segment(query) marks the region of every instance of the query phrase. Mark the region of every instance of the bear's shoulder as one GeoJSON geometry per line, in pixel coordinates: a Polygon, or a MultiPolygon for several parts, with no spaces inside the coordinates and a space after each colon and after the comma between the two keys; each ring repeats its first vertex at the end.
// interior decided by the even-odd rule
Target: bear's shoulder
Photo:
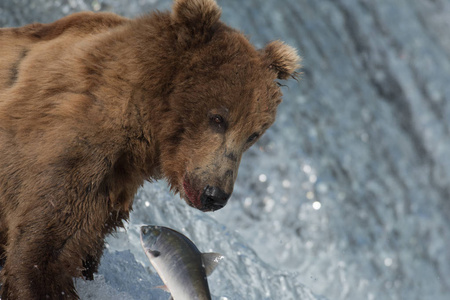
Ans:
{"type": "Polygon", "coordinates": [[[69,32],[76,34],[87,34],[99,32],[122,25],[128,22],[129,19],[113,13],[103,12],[93,13],[95,12],[78,12],[60,19],[54,22],[45,24],[41,23],[34,23],[21,27],[12,29],[14,33],[19,36],[42,40],[50,40],[58,37],[64,33],[69,32]]]}

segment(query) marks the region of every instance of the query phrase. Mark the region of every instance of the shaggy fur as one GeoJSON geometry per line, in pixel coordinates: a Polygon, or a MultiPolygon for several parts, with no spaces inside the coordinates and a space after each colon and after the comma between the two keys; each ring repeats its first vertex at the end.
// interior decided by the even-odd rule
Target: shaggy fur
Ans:
{"type": "Polygon", "coordinates": [[[78,298],[71,278],[83,276],[92,280],[102,253],[104,237],[127,220],[134,195],[144,180],[165,178],[173,189],[190,205],[205,211],[221,208],[231,194],[242,155],[274,121],[281,94],[275,79],[286,79],[293,75],[300,61],[294,49],[280,42],[272,42],[263,50],[256,50],[243,35],[220,21],[220,9],[213,0],[177,0],[171,12],[157,12],[132,20],[108,13],[76,13],[50,24],[34,24],[18,28],[0,28],[0,261],[3,265],[1,299],[39,299],[78,298]],[[219,193],[212,186],[221,191],[219,204],[207,202],[219,193]]]}

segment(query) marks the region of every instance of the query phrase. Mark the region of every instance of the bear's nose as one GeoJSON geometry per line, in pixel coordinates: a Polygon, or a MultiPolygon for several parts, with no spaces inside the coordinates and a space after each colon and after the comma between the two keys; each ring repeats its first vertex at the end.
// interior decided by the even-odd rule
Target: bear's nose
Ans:
{"type": "Polygon", "coordinates": [[[226,204],[230,196],[230,194],[225,193],[221,188],[207,185],[209,186],[206,186],[201,196],[202,210],[207,211],[213,211],[218,210],[224,207],[226,204]]]}

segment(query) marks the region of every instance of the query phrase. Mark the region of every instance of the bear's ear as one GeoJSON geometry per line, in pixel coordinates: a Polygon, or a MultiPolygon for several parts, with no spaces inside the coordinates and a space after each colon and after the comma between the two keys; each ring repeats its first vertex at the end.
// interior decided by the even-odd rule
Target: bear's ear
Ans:
{"type": "Polygon", "coordinates": [[[269,68],[273,69],[278,79],[287,79],[290,77],[295,77],[297,69],[301,67],[300,63],[301,59],[298,55],[296,49],[283,43],[282,41],[273,41],[266,46],[263,51],[264,58],[268,64],[269,68]]]}
{"type": "Polygon", "coordinates": [[[172,21],[174,24],[181,25],[186,31],[183,33],[187,34],[194,39],[200,35],[211,35],[212,27],[219,21],[221,14],[221,9],[214,0],[175,0],[172,11],[172,21]]]}

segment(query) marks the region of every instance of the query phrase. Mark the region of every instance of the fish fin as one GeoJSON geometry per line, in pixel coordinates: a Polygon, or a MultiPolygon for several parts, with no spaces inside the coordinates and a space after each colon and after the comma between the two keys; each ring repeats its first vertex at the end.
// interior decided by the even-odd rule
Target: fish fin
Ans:
{"type": "Polygon", "coordinates": [[[160,286],[156,286],[152,288],[157,289],[161,289],[167,292],[170,292],[167,286],[166,285],[162,285],[160,286]]]}
{"type": "Polygon", "coordinates": [[[207,276],[209,276],[215,269],[219,263],[224,257],[224,256],[218,253],[202,253],[201,256],[205,270],[207,276]]]}

